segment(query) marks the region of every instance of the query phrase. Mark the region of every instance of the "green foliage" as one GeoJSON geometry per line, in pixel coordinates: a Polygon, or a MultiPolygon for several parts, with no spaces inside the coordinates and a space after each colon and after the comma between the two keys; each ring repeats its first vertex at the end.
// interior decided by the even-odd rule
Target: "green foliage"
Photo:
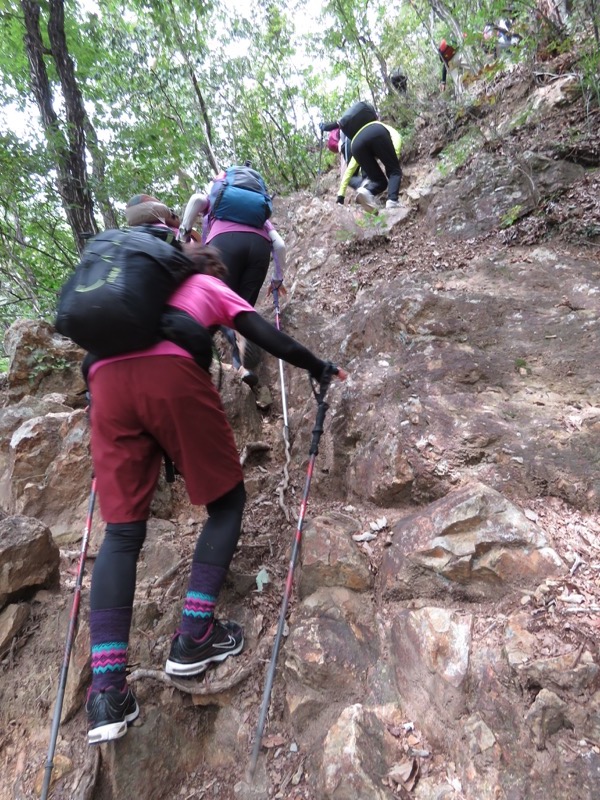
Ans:
{"type": "Polygon", "coordinates": [[[352,231],[345,229],[341,229],[336,232],[335,237],[337,241],[345,244],[351,242],[354,238],[352,231]]]}
{"type": "Polygon", "coordinates": [[[358,227],[368,231],[373,231],[384,232],[386,228],[386,222],[385,215],[376,214],[365,212],[356,219],[356,223],[358,227]]]}
{"type": "Polygon", "coordinates": [[[30,348],[30,364],[28,378],[31,385],[35,384],[39,378],[54,372],[66,371],[72,368],[73,364],[61,357],[53,357],[51,354],[44,350],[30,348]]]}
{"type": "Polygon", "coordinates": [[[596,108],[600,106],[600,48],[589,48],[583,55],[580,61],[581,73],[581,84],[584,97],[588,105],[592,105],[596,108]]]}
{"type": "Polygon", "coordinates": [[[481,137],[478,131],[471,130],[457,141],[452,142],[443,149],[439,155],[440,165],[440,171],[443,176],[450,174],[467,162],[471,156],[481,144],[481,137]]]}
{"type": "Polygon", "coordinates": [[[500,223],[502,228],[506,228],[510,227],[521,217],[523,210],[523,206],[519,204],[516,204],[507,211],[501,218],[500,223]]]}
{"type": "Polygon", "coordinates": [[[51,168],[41,148],[22,142],[13,133],[0,136],[0,325],[3,329],[18,317],[50,317],[54,309],[58,289],[74,263],[76,258],[72,237],[61,211],[60,201],[48,174],[51,168]]]}
{"type": "Polygon", "coordinates": [[[526,359],[520,357],[515,359],[514,364],[515,371],[519,373],[522,376],[528,376],[532,374],[532,369],[528,365],[526,359]]]}
{"type": "MultiPolygon", "coordinates": [[[[505,15],[505,0],[484,0],[460,4],[426,0],[325,0],[320,7],[305,0],[274,0],[256,4],[187,0],[65,0],[65,36],[88,119],[85,125],[87,191],[93,199],[97,225],[102,229],[111,218],[122,224],[122,211],[130,196],[144,191],[158,196],[171,206],[182,207],[192,192],[206,184],[218,168],[248,158],[263,173],[271,190],[281,193],[313,186],[319,161],[319,121],[335,119],[358,98],[373,101],[382,118],[400,129],[407,148],[415,135],[415,121],[437,101],[440,68],[437,45],[443,36],[461,41],[476,69],[489,59],[482,47],[483,26],[505,15]],[[389,83],[390,72],[400,65],[408,77],[408,94],[398,94],[389,83]]],[[[72,134],[56,65],[49,50],[43,54],[57,120],[55,135],[41,132],[25,48],[23,7],[20,0],[4,0],[0,16],[2,97],[0,101],[0,325],[6,326],[18,316],[52,319],[58,289],[79,257],[67,222],[64,195],[57,182],[56,148],[72,134]]],[[[535,0],[523,0],[517,7],[516,29],[525,42],[516,55],[521,58],[550,43],[555,48],[588,41],[580,59],[582,90],[590,105],[599,103],[598,0],[575,0],[568,30],[554,19],[539,17],[535,0]]],[[[445,148],[440,159],[442,170],[452,171],[465,162],[479,143],[474,133],[445,148]]],[[[48,48],[48,3],[40,1],[40,34],[48,48]]],[[[383,218],[363,216],[362,225],[380,227],[383,218]]],[[[323,151],[323,166],[334,159],[323,151]]]]}

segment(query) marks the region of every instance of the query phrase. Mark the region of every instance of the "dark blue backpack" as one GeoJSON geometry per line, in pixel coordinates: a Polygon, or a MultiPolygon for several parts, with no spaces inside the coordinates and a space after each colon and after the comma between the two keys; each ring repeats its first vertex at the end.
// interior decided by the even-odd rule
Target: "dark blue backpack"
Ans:
{"type": "Polygon", "coordinates": [[[258,228],[262,228],[272,213],[272,202],[261,174],[249,167],[243,166],[230,166],[223,175],[215,179],[209,194],[210,204],[210,215],[214,218],[238,223],[258,228]]]}

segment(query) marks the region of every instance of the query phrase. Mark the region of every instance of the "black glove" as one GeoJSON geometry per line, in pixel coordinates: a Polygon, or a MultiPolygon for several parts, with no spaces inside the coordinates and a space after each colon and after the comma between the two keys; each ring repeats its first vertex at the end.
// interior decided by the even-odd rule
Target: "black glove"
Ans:
{"type": "Polygon", "coordinates": [[[343,205],[345,201],[345,200],[344,196],[340,195],[338,195],[336,200],[337,204],[339,204],[343,205]]]}
{"type": "Polygon", "coordinates": [[[322,134],[323,132],[324,134],[326,123],[322,122],[319,123],[319,128],[322,134]]]}
{"type": "Polygon", "coordinates": [[[318,370],[314,370],[310,372],[311,377],[320,384],[324,382],[329,382],[332,376],[338,374],[338,367],[331,362],[321,361],[318,370]]]}
{"type": "Polygon", "coordinates": [[[160,326],[160,332],[163,337],[188,351],[193,357],[196,363],[204,370],[209,371],[212,360],[212,338],[208,329],[199,323],[191,316],[185,312],[177,309],[170,309],[162,314],[160,326]]]}

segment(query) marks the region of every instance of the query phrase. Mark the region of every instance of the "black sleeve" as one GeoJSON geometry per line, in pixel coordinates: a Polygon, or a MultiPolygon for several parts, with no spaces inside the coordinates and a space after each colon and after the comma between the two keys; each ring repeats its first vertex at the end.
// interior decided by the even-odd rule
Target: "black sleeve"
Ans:
{"type": "Polygon", "coordinates": [[[333,122],[324,123],[322,129],[325,132],[329,132],[334,130],[339,127],[339,123],[337,121],[333,121],[333,122]]]}
{"type": "Polygon", "coordinates": [[[440,57],[442,61],[442,70],[441,83],[445,85],[447,78],[447,65],[445,60],[441,54],[440,52],[440,57]]]}
{"type": "Polygon", "coordinates": [[[100,360],[98,357],[88,352],[87,352],[82,362],[81,367],[82,374],[85,381],[87,387],[89,388],[88,379],[89,371],[91,367],[96,361],[100,360]]]}
{"type": "Polygon", "coordinates": [[[305,347],[290,336],[280,331],[256,312],[241,312],[235,318],[234,323],[236,328],[242,335],[274,356],[283,360],[299,368],[307,370],[314,379],[319,380],[328,364],[318,358],[305,347]]]}

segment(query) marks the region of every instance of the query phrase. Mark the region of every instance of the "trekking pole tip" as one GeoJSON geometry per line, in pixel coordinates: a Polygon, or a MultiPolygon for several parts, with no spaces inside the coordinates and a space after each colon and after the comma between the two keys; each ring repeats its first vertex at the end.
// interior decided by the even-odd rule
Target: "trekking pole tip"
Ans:
{"type": "Polygon", "coordinates": [[[256,774],[259,756],[260,744],[257,748],[256,742],[251,757],[250,763],[247,770],[246,781],[248,785],[254,785],[256,774]]]}

